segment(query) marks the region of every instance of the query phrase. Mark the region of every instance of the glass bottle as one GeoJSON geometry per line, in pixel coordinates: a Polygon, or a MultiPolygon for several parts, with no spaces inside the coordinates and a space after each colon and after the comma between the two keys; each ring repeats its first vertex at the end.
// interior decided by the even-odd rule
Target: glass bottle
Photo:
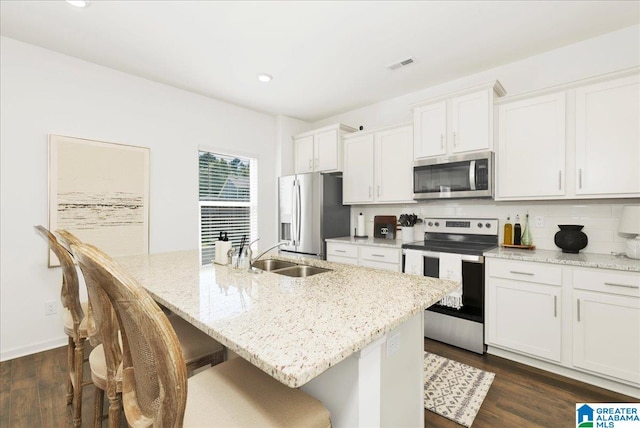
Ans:
{"type": "Polygon", "coordinates": [[[530,229],[529,220],[529,216],[528,212],[525,216],[525,220],[524,227],[522,234],[521,241],[522,245],[531,246],[533,241],[532,242],[532,237],[530,229]]]}
{"type": "Polygon", "coordinates": [[[520,222],[519,215],[516,215],[514,227],[514,236],[513,241],[514,245],[521,245],[521,227],[520,222]]]}
{"type": "Polygon", "coordinates": [[[510,215],[508,215],[507,218],[506,222],[504,225],[504,237],[503,241],[504,245],[512,245],[513,243],[513,227],[511,223],[510,222],[510,215]]]}

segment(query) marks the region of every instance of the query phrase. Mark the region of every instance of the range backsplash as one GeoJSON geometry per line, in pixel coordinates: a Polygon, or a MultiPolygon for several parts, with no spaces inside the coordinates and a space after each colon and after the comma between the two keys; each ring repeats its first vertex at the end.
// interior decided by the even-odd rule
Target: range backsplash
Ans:
{"type": "MultiPolygon", "coordinates": [[[[554,243],[554,235],[559,229],[557,224],[579,224],[584,225],[583,231],[587,234],[589,241],[588,246],[582,251],[592,253],[623,252],[625,247],[624,238],[618,235],[617,229],[623,205],[640,204],[640,199],[633,199],[566,201],[497,202],[493,201],[464,199],[443,201],[423,202],[412,204],[384,205],[360,205],[351,207],[351,230],[354,230],[357,220],[357,215],[361,212],[365,215],[366,234],[373,237],[373,216],[378,215],[394,215],[398,217],[403,213],[416,213],[420,218],[429,217],[465,217],[498,218],[500,222],[500,242],[502,242],[502,227],[508,214],[511,218],[511,223],[515,223],[515,216],[519,213],[521,222],[524,228],[525,213],[529,212],[531,230],[533,237],[533,243],[538,249],[559,250],[554,243]],[[536,227],[536,216],[544,217],[544,227],[536,227]]],[[[422,233],[422,224],[417,224],[414,229],[414,235],[418,240],[422,233]]],[[[400,231],[397,238],[403,238],[400,231]]]]}

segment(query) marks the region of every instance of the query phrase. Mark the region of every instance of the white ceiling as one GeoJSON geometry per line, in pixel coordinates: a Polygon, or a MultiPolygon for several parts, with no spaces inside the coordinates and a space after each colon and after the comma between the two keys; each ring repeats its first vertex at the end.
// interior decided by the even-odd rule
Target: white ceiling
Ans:
{"type": "Polygon", "coordinates": [[[0,34],[162,83],[260,111],[313,121],[441,83],[619,29],[640,23],[640,1],[331,1],[227,2],[199,1],[94,1],[85,9],[74,8],[63,1],[2,1],[0,5],[0,34]],[[385,66],[411,56],[416,62],[392,72],[385,66]],[[274,80],[267,84],[258,82],[255,75],[262,72],[273,74],[274,80]]]}

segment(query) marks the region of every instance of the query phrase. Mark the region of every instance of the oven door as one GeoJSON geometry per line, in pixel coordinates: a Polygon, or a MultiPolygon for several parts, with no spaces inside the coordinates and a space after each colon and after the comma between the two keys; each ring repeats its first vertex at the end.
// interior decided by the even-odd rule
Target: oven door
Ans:
{"type": "MultiPolygon", "coordinates": [[[[476,255],[460,255],[461,259],[461,273],[463,294],[462,296],[463,306],[459,309],[442,306],[437,303],[431,306],[428,310],[469,320],[481,323],[484,321],[484,292],[485,288],[484,279],[484,257],[476,255]]],[[[407,263],[407,259],[403,255],[403,272],[408,273],[422,272],[424,276],[439,278],[440,264],[440,255],[443,253],[427,251],[421,251],[422,261],[422,266],[418,268],[407,263]]],[[[406,249],[402,252],[406,255],[406,249]]]]}
{"type": "Polygon", "coordinates": [[[471,197],[493,197],[492,175],[493,161],[493,154],[486,152],[481,154],[455,156],[445,159],[429,159],[415,162],[413,172],[414,190],[413,195],[414,199],[458,198],[471,197]]]}

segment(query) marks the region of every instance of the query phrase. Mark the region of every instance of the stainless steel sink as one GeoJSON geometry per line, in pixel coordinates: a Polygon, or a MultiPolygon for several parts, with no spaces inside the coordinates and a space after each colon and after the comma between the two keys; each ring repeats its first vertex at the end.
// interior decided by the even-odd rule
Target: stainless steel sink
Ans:
{"type": "Polygon", "coordinates": [[[265,271],[274,271],[274,270],[296,266],[296,264],[294,263],[281,260],[269,259],[264,259],[256,261],[252,264],[252,267],[265,271]]]}
{"type": "Polygon", "coordinates": [[[306,277],[314,275],[321,273],[331,271],[328,269],[313,266],[303,265],[297,265],[291,267],[279,269],[273,272],[282,275],[293,277],[306,277]]]}

